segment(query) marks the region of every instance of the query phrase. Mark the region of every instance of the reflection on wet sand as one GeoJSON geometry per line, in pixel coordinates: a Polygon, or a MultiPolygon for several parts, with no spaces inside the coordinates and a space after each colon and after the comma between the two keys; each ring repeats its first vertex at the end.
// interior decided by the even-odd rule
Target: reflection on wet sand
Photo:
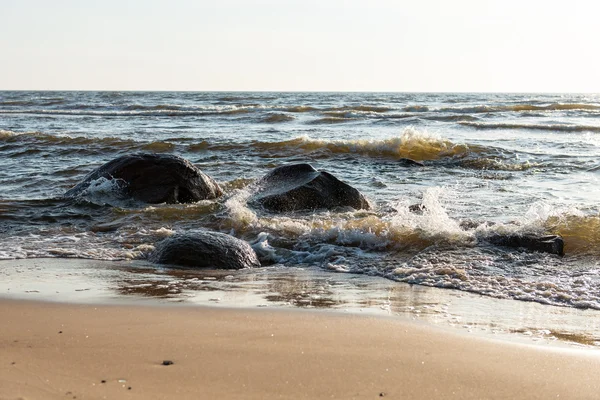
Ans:
{"type": "Polygon", "coordinates": [[[225,271],[161,268],[142,262],[103,262],[88,260],[60,259],[29,259],[23,260],[0,261],[0,296],[15,298],[86,303],[128,303],[153,302],[157,304],[174,303],[235,308],[264,307],[288,307],[310,309],[325,309],[355,313],[399,316],[457,328],[473,333],[497,335],[546,343],[559,342],[587,346],[600,347],[600,311],[556,307],[518,301],[495,299],[458,291],[406,284],[364,275],[342,274],[309,267],[270,267],[251,270],[225,271]]]}

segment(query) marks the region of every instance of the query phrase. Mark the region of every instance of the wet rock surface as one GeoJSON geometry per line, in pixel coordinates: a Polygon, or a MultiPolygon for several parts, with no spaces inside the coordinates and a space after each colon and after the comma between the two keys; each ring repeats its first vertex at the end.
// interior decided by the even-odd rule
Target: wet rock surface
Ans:
{"type": "Polygon", "coordinates": [[[332,209],[338,207],[351,207],[355,209],[370,209],[368,201],[358,190],[343,182],[327,172],[317,170],[308,164],[294,164],[279,167],[274,169],[257,182],[259,188],[252,201],[259,204],[268,211],[277,212],[297,211],[321,209],[332,209]]]}
{"type": "Polygon", "coordinates": [[[198,268],[217,269],[239,269],[257,267],[261,266],[256,254],[250,245],[244,241],[223,233],[208,231],[195,231],[170,236],[157,244],[154,252],[150,254],[149,261],[156,263],[198,268]]]}
{"type": "Polygon", "coordinates": [[[220,197],[223,191],[215,181],[187,160],[178,156],[167,154],[138,153],[119,157],[101,166],[86,176],[83,181],[65,193],[65,197],[76,197],[88,189],[93,182],[101,178],[115,181],[122,195],[138,201],[152,204],[163,203],[189,203],[220,197]]]}

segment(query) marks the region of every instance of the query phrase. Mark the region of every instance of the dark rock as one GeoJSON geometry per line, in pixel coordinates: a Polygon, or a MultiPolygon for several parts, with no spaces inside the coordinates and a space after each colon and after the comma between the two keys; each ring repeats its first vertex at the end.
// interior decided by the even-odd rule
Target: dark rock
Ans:
{"type": "Polygon", "coordinates": [[[274,169],[257,182],[259,188],[253,199],[269,211],[279,212],[322,209],[332,209],[338,207],[351,207],[355,209],[370,209],[369,204],[365,197],[356,189],[341,181],[326,171],[318,171],[308,164],[294,164],[279,167],[274,169]]]}
{"type": "Polygon", "coordinates": [[[422,204],[413,204],[408,207],[409,211],[419,215],[423,214],[426,209],[426,207],[422,204]]]}
{"type": "Polygon", "coordinates": [[[459,222],[459,225],[461,229],[466,230],[473,230],[484,224],[488,227],[494,226],[496,223],[493,221],[484,221],[472,219],[464,219],[459,222]]]}
{"type": "Polygon", "coordinates": [[[149,261],[161,264],[169,264],[190,267],[216,269],[241,269],[261,266],[256,254],[250,245],[244,241],[223,233],[208,231],[196,231],[183,234],[176,234],[159,242],[156,246],[155,250],[149,257],[149,261]]]}
{"type": "Polygon", "coordinates": [[[509,235],[505,235],[495,234],[485,239],[489,242],[495,245],[518,248],[524,248],[529,250],[543,252],[560,255],[560,256],[564,255],[564,242],[561,236],[553,235],[538,236],[532,235],[519,235],[515,234],[509,235]]]}
{"type": "Polygon", "coordinates": [[[164,360],[163,362],[162,360],[162,365],[165,366],[173,365],[174,363],[173,361],[169,360],[164,360]]]}
{"type": "Polygon", "coordinates": [[[422,162],[411,159],[405,158],[401,158],[397,160],[398,164],[405,167],[422,167],[426,166],[422,162]]]}
{"type": "Polygon", "coordinates": [[[222,190],[216,182],[188,161],[178,156],[165,154],[140,153],[119,157],[105,164],[88,174],[83,181],[65,193],[65,197],[76,197],[89,188],[91,183],[99,178],[103,178],[117,181],[124,196],[146,203],[189,203],[201,200],[217,198],[222,194],[222,190]]]}

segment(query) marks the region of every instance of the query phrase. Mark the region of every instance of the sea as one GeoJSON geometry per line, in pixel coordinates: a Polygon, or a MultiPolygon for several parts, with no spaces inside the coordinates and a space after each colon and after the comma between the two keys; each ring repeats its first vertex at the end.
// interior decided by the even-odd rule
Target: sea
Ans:
{"type": "Polygon", "coordinates": [[[174,233],[205,229],[228,233],[249,242],[259,256],[264,273],[288,269],[336,272],[336,282],[355,276],[383,279],[389,284],[441,288],[493,298],[588,310],[600,310],[600,95],[587,94],[198,92],[0,91],[0,260],[63,258],[133,263],[145,261],[157,242],[174,233]],[[225,193],[220,199],[188,204],[133,205],[115,199],[113,182],[101,179],[79,198],[63,198],[64,193],[94,169],[119,156],[142,152],[175,154],[189,160],[221,185],[225,193]],[[303,162],[330,173],[361,191],[371,203],[371,210],[338,209],[275,214],[248,204],[252,183],[277,166],[303,162]],[[496,235],[561,235],[564,240],[564,256],[494,245],[486,239],[496,235]]]}

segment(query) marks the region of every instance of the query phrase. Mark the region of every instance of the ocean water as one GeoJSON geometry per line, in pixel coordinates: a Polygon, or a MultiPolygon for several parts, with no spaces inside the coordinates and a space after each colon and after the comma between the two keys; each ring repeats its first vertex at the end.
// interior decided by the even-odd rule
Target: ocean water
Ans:
{"type": "Polygon", "coordinates": [[[379,276],[398,282],[466,291],[502,299],[506,298],[565,307],[600,309],[600,210],[598,206],[600,169],[600,95],[556,94],[344,93],[102,92],[22,92],[0,92],[0,259],[55,257],[106,260],[144,260],[159,240],[176,232],[204,228],[229,233],[250,242],[265,266],[296,267],[379,276]],[[111,181],[98,181],[81,199],[66,199],[61,196],[95,168],[116,157],[135,152],[171,153],[185,157],[219,182],[226,193],[221,199],[184,205],[133,206],[114,199],[111,181]],[[329,172],[360,190],[374,207],[368,211],[342,210],[275,214],[248,206],[248,186],[276,166],[304,161],[329,172]],[[495,234],[560,234],[565,240],[565,256],[560,256],[492,245],[486,239],[495,234]],[[422,168],[404,164],[402,157],[424,162],[422,168]],[[420,214],[409,210],[414,203],[426,206],[420,214]]]}

